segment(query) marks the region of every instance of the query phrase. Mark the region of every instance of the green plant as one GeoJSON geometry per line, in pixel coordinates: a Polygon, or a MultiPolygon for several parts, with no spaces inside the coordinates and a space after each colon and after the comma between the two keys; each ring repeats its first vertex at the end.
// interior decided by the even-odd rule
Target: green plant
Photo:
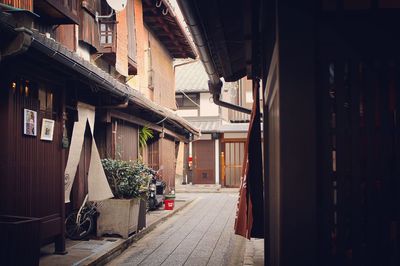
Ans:
{"type": "Polygon", "coordinates": [[[143,151],[144,148],[147,147],[147,141],[153,138],[154,136],[154,134],[152,130],[146,126],[144,126],[140,129],[139,134],[139,146],[141,151],[143,151]]]}
{"type": "Polygon", "coordinates": [[[150,174],[149,168],[139,161],[135,162],[131,162],[119,160],[109,159],[103,159],[102,163],[106,176],[111,188],[113,193],[116,198],[123,198],[127,199],[141,197],[147,191],[147,187],[148,181],[150,174]]]}

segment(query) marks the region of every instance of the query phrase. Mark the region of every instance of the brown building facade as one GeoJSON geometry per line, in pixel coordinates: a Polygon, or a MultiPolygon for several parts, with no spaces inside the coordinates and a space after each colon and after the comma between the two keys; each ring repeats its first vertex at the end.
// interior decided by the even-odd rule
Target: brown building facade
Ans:
{"type": "MultiPolygon", "coordinates": [[[[197,43],[203,62],[208,70],[212,93],[220,97],[220,78],[233,81],[245,76],[254,80],[262,78],[264,143],[266,153],[258,172],[263,172],[264,200],[256,197],[261,193],[252,189],[259,175],[249,175],[247,185],[251,192],[244,196],[252,201],[254,224],[260,229],[261,218],[254,216],[264,210],[265,265],[399,265],[399,217],[398,198],[399,192],[398,145],[399,55],[398,47],[400,42],[397,26],[400,16],[400,6],[398,1],[289,1],[220,1],[179,0],[180,5],[197,43]]],[[[250,143],[261,146],[260,136],[250,135],[250,143]]],[[[254,161],[254,154],[249,146],[250,166],[254,161]]]]}
{"type": "MultiPolygon", "coordinates": [[[[2,149],[0,156],[1,181],[0,196],[0,215],[12,215],[39,218],[41,223],[39,237],[40,244],[55,242],[56,252],[63,253],[65,249],[64,228],[65,213],[80,206],[84,197],[88,192],[88,171],[93,153],[93,145],[97,146],[101,158],[113,158],[127,160],[138,160],[138,133],[141,126],[149,126],[160,139],[166,138],[159,144],[165,158],[175,158],[175,141],[188,141],[190,134],[198,134],[197,130],[166,108],[156,103],[125,83],[144,63],[139,61],[135,51],[136,24],[141,23],[126,14],[134,14],[134,1],[129,1],[128,10],[106,19],[96,19],[95,12],[103,15],[110,11],[104,1],[71,1],[66,4],[55,1],[4,2],[0,6],[0,72],[1,96],[0,115],[7,127],[1,134],[2,149]],[[74,137],[75,125],[79,120],[80,105],[90,108],[94,119],[83,126],[83,143],[69,201],[66,205],[65,188],[69,185],[64,175],[74,137]],[[119,35],[131,37],[123,38],[119,35]]],[[[186,49],[170,56],[195,56],[188,45],[186,49]]],[[[166,161],[167,177],[174,172],[174,162],[166,161]]]]}

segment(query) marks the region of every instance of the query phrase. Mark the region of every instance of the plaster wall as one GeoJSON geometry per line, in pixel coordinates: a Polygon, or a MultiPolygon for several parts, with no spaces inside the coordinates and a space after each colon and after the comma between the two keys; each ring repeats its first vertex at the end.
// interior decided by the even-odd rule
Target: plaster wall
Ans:
{"type": "Polygon", "coordinates": [[[181,109],[176,111],[177,115],[181,116],[182,117],[197,117],[198,115],[199,114],[197,109],[181,109]]]}
{"type": "Polygon", "coordinates": [[[218,106],[212,101],[210,101],[210,99],[211,95],[207,92],[208,93],[201,93],[200,96],[200,116],[218,116],[219,114],[219,106],[218,106]]]}

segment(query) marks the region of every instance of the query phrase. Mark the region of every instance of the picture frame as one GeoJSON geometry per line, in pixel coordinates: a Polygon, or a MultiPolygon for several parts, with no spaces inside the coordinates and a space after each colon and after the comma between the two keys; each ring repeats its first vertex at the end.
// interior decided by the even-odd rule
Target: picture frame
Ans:
{"type": "Polygon", "coordinates": [[[24,134],[30,136],[37,136],[37,112],[29,109],[24,109],[24,124],[23,126],[24,134]]]}
{"type": "Polygon", "coordinates": [[[41,140],[52,141],[53,139],[54,126],[55,122],[54,120],[48,119],[43,118],[42,120],[41,135],[41,140]]]}

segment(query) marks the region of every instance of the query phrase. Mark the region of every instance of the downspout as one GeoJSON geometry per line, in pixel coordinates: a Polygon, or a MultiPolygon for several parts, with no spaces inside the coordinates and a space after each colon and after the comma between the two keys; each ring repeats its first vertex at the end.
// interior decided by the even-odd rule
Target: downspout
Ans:
{"type": "Polygon", "coordinates": [[[214,93],[212,93],[214,103],[220,106],[235,110],[236,111],[242,112],[247,114],[251,114],[251,110],[238,105],[235,105],[231,103],[225,102],[220,100],[220,94],[222,86],[222,82],[221,82],[218,84],[214,84],[209,81],[209,83],[208,83],[210,91],[214,91],[214,93]]]}
{"type": "Polygon", "coordinates": [[[189,0],[177,0],[178,4],[180,8],[191,33],[195,44],[197,46],[200,58],[204,66],[209,77],[209,90],[213,97],[214,103],[220,106],[235,110],[244,113],[251,114],[251,110],[238,105],[223,101],[220,98],[221,94],[222,82],[220,79],[219,75],[215,68],[214,64],[208,50],[206,36],[203,37],[201,26],[197,23],[195,11],[192,8],[189,0]]]}
{"type": "Polygon", "coordinates": [[[198,59],[194,59],[196,60],[192,60],[177,64],[176,63],[173,67],[174,71],[175,74],[176,67],[178,67],[189,64],[194,63],[198,61],[198,59]]]}

